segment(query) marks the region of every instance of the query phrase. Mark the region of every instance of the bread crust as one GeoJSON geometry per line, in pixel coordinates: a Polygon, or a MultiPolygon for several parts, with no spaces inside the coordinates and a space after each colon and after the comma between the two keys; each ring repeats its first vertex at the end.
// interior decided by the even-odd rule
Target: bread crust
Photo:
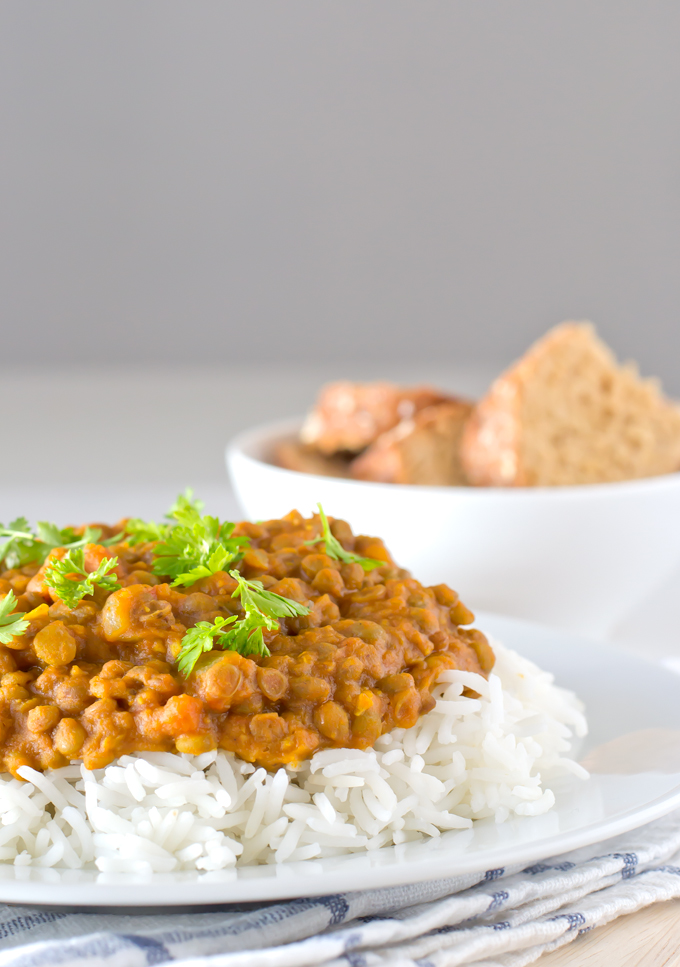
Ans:
{"type": "Polygon", "coordinates": [[[351,463],[351,475],[357,479],[389,483],[461,486],[468,484],[460,462],[459,445],[464,425],[473,409],[473,404],[466,400],[453,398],[419,410],[412,419],[405,420],[382,435],[362,454],[351,463]]]}
{"type": "Polygon", "coordinates": [[[519,462],[520,436],[520,394],[519,387],[514,379],[502,377],[495,381],[487,395],[475,407],[463,431],[460,450],[463,469],[470,484],[477,486],[519,486],[523,484],[522,469],[519,462]]]}
{"type": "MultiPolygon", "coordinates": [[[[640,380],[632,367],[620,367],[608,347],[598,339],[591,323],[569,321],[556,327],[532,345],[525,355],[494,382],[485,397],[479,402],[466,426],[461,444],[461,458],[465,472],[472,485],[512,487],[552,484],[554,480],[533,479],[523,458],[527,451],[525,437],[531,430],[524,417],[527,394],[540,366],[549,358],[559,360],[561,354],[579,346],[613,380],[624,378],[650,395],[650,407],[655,415],[678,423],[677,443],[669,444],[665,459],[666,469],[652,472],[671,472],[680,465],[680,410],[661,395],[653,382],[640,380]]],[[[648,475],[641,467],[639,473],[621,477],[611,467],[611,476],[606,473],[591,480],[567,479],[558,482],[568,484],[620,479],[648,475]]]]}
{"type": "Polygon", "coordinates": [[[322,388],[316,403],[306,419],[301,431],[300,438],[303,443],[326,455],[343,452],[358,453],[374,442],[381,434],[389,430],[403,420],[412,418],[419,410],[449,398],[429,385],[405,389],[388,382],[357,383],[342,381],[328,384],[322,388]]]}
{"type": "Polygon", "coordinates": [[[296,440],[286,440],[278,443],[275,448],[274,461],[278,466],[288,470],[322,476],[341,477],[350,477],[350,463],[349,458],[341,456],[326,456],[296,440]]]}

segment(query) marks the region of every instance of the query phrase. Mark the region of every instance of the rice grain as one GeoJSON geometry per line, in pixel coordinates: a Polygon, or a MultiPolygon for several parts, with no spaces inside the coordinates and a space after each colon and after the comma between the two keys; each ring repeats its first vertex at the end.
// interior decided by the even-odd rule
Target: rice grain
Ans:
{"type": "Polygon", "coordinates": [[[560,774],[586,779],[586,770],[568,757],[574,738],[586,734],[586,722],[578,699],[554,685],[551,675],[495,642],[497,663],[488,680],[469,672],[445,670],[433,693],[437,705],[411,728],[380,736],[372,750],[326,749],[301,764],[269,773],[220,750],[193,756],[160,752],[127,754],[105,769],[92,772],[77,764],[42,774],[24,765],[18,771],[25,781],[0,776],[0,862],[51,869],[57,879],[61,869],[95,868],[104,876],[126,870],[141,876],[191,870],[207,875],[229,868],[267,863],[300,862],[438,836],[445,830],[470,828],[475,819],[490,818],[502,823],[512,816],[536,816],[548,811],[556,801],[549,783],[560,774]],[[463,688],[473,689],[479,698],[463,697],[463,688]]]}

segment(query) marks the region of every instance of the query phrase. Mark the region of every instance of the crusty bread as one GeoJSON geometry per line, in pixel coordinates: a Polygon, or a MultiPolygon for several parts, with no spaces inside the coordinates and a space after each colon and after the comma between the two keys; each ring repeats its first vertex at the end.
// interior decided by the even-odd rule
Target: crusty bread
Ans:
{"type": "Polygon", "coordinates": [[[618,366],[613,354],[597,337],[590,323],[567,322],[552,330],[530,348],[523,358],[497,379],[466,425],[460,452],[466,474],[472,484],[497,486],[570,485],[642,478],[680,470],[680,408],[663,396],[656,381],[640,379],[633,365],[618,366]]]}
{"type": "Polygon", "coordinates": [[[447,398],[442,393],[429,387],[419,387],[404,389],[388,382],[356,383],[344,381],[329,384],[322,388],[316,403],[304,423],[300,436],[302,442],[324,454],[343,452],[358,453],[368,446],[383,433],[396,425],[402,420],[410,418],[420,409],[447,398]]]}
{"type": "Polygon", "coordinates": [[[337,455],[333,456],[324,455],[296,440],[283,440],[276,445],[274,456],[274,462],[279,466],[285,469],[322,476],[349,477],[350,473],[350,462],[349,458],[337,455]]]}
{"type": "Polygon", "coordinates": [[[383,434],[362,454],[351,463],[351,475],[358,479],[393,483],[439,485],[463,485],[467,483],[461,464],[459,449],[464,425],[474,406],[466,401],[452,399],[420,410],[411,419],[405,420],[383,434]]]}

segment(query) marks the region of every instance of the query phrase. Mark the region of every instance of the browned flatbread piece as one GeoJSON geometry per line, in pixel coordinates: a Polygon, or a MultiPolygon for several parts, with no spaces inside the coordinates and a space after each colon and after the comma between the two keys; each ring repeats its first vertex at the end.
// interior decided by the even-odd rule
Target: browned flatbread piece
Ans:
{"type": "Polygon", "coordinates": [[[326,456],[296,440],[287,440],[277,444],[274,456],[274,462],[282,468],[300,472],[324,476],[349,477],[350,458],[339,456],[326,456]]]}
{"type": "Polygon", "coordinates": [[[663,396],[657,381],[641,379],[632,363],[620,367],[611,352],[597,337],[591,324],[584,322],[566,322],[552,330],[530,348],[527,354],[496,380],[467,423],[460,450],[465,472],[472,484],[497,486],[572,485],[641,478],[677,471],[680,467],[680,407],[663,396]]]}
{"type": "Polygon", "coordinates": [[[382,435],[362,454],[351,463],[351,475],[358,479],[392,483],[438,485],[463,485],[467,484],[460,458],[460,443],[465,423],[474,407],[468,400],[452,400],[427,407],[417,412],[412,419],[403,421],[382,435]]]}
{"type": "Polygon", "coordinates": [[[389,382],[355,383],[346,380],[329,384],[322,388],[316,403],[304,423],[300,436],[302,442],[324,454],[343,452],[358,453],[368,446],[383,433],[427,406],[448,399],[444,394],[428,386],[403,389],[389,382]]]}

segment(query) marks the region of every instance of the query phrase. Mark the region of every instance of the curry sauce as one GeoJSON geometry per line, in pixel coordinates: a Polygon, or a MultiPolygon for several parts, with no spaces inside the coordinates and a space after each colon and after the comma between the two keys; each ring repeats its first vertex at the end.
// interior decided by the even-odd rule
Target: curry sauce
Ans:
{"type": "MultiPolygon", "coordinates": [[[[270,655],[249,657],[218,649],[202,656],[187,679],[179,673],[176,663],[184,634],[197,623],[242,614],[240,602],[232,597],[238,582],[223,570],[182,590],[152,572],[154,544],[85,545],[85,570],[94,571],[105,557],[117,557],[116,578],[121,587],[111,593],[100,587],[70,609],[43,580],[46,566],[64,550],[53,550],[46,562],[4,571],[0,577],[0,597],[14,590],[18,612],[27,612],[28,628],[0,650],[0,768],[16,773],[18,767],[57,768],[79,758],[88,769],[102,768],[121,755],[135,751],[170,751],[197,754],[219,747],[269,769],[302,761],[321,749],[335,747],[370,748],[384,731],[412,726],[435,705],[431,692],[442,670],[456,668],[487,675],[494,663],[493,652],[481,632],[466,627],[474,618],[448,586],[425,587],[394,563],[380,539],[353,535],[346,522],[334,520],[331,531],[345,549],[385,562],[368,573],[357,563],[344,563],[305,543],[320,535],[319,518],[305,519],[295,511],[283,518],[258,524],[240,523],[233,532],[251,541],[237,567],[244,577],[261,581],[265,588],[308,607],[308,615],[280,618],[278,630],[263,633],[270,655]]],[[[104,540],[117,530],[99,525],[104,540]]]]}

